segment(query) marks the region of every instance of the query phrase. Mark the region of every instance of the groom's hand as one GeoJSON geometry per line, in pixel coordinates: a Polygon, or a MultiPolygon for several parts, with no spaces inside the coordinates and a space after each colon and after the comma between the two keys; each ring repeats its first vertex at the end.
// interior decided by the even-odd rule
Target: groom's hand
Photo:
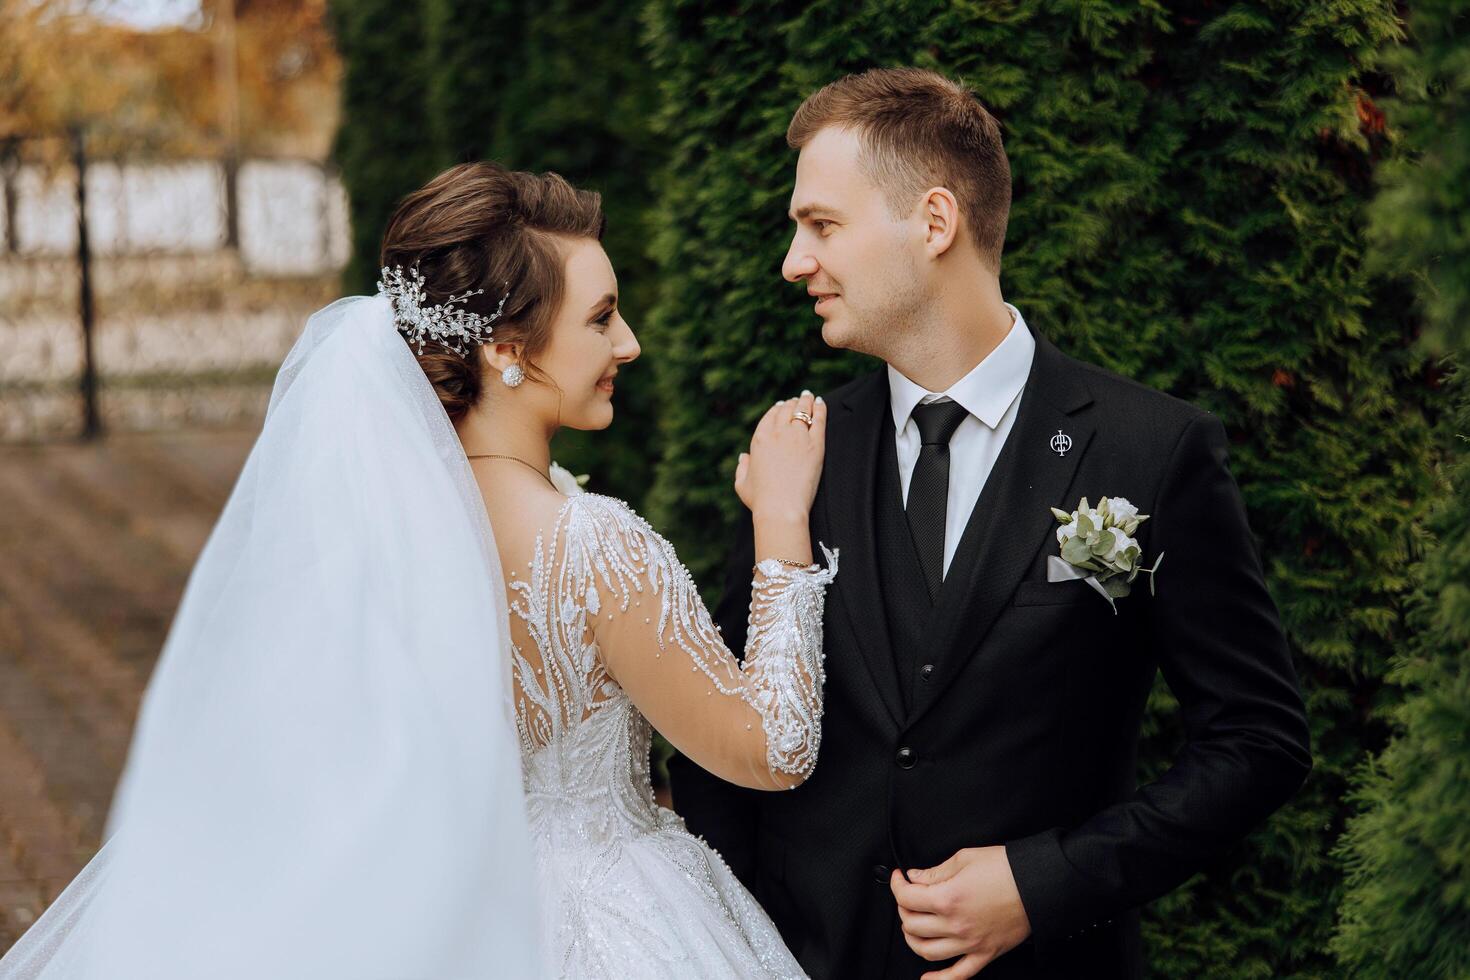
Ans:
{"type": "Polygon", "coordinates": [[[1031,927],[1002,845],[962,849],[938,867],[909,872],[909,882],[895,869],[889,882],[896,898],[906,942],[919,956],[931,961],[961,957],[945,970],[925,973],[920,980],[966,980],[1030,936],[1031,927]]]}

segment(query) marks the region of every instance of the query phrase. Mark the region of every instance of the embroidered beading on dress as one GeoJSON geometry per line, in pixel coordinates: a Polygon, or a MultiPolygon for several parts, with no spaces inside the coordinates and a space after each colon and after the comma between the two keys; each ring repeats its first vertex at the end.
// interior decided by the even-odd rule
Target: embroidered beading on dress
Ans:
{"type": "Polygon", "coordinates": [[[749,677],[754,706],[760,712],[767,741],[767,760],[772,771],[807,777],[815,766],[821,733],[821,694],[825,679],[822,629],[825,589],[837,572],[837,554],[822,546],[828,567],[822,571],[794,570],[770,558],[756,566],[763,580],[756,579],[749,620],[744,671],[749,677]]]}
{"type": "Polygon", "coordinates": [[[668,542],[621,500],[580,493],[566,500],[551,531],[538,536],[526,577],[510,576],[511,611],[527,637],[514,653],[517,724],[522,743],[523,773],[544,906],[562,977],[802,977],[771,922],[717,855],[686,831],[680,818],[654,802],[648,767],[651,726],[608,668],[655,678],[660,698],[684,702],[684,710],[714,726],[729,722],[740,730],[701,732],[724,745],[746,739],[771,788],[798,782],[813,770],[820,741],[823,675],[822,618],[825,590],[836,573],[837,553],[822,546],[827,568],[794,569],[771,560],[761,563],[753,580],[749,631],[743,664],[727,649],[687,571],[668,542]]]}

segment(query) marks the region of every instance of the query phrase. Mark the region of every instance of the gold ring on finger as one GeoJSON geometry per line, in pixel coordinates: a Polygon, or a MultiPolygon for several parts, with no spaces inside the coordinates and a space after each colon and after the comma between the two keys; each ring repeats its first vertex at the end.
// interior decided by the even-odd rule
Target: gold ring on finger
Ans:
{"type": "Polygon", "coordinates": [[[798,410],[793,413],[791,421],[801,421],[810,429],[814,423],[814,417],[803,411],[798,410]]]}

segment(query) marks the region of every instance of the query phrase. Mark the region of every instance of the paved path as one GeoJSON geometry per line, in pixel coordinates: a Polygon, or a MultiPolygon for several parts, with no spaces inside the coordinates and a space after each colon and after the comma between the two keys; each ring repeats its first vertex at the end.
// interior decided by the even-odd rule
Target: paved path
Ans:
{"type": "Polygon", "coordinates": [[[224,503],[255,436],[254,429],[115,436],[97,444],[56,444],[0,447],[0,950],[6,949],[97,850],[126,749],[137,706],[194,561],[224,503]]]}
{"type": "Polygon", "coordinates": [[[110,802],[124,760],[137,707],[194,562],[231,489],[257,432],[250,429],[115,435],[97,444],[0,445],[0,951],[7,949],[81,869],[99,847],[110,802]]]}

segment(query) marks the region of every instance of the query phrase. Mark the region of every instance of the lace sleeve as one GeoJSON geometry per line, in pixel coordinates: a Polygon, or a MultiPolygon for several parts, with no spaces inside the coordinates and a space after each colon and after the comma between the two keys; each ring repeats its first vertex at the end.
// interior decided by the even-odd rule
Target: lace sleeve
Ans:
{"type": "Polygon", "coordinates": [[[638,708],[673,745],[703,767],[732,782],[761,789],[789,788],[802,782],[815,766],[820,740],[823,684],[822,619],[826,587],[837,572],[837,552],[821,546],[828,567],[790,568],[768,558],[753,575],[750,624],[743,665],[727,648],[688,574],[671,545],[620,500],[584,493],[569,510],[565,541],[566,576],[586,613],[585,627],[595,641],[602,665],[638,708]]]}

